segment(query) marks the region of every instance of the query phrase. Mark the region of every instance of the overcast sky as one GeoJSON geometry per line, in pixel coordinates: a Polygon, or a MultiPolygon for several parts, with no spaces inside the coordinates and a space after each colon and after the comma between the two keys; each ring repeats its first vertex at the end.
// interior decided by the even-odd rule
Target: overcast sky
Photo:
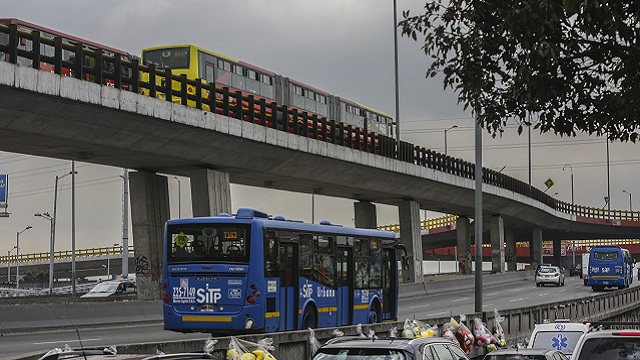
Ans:
{"type": "MultiPolygon", "coordinates": [[[[0,17],[14,17],[139,55],[143,47],[179,43],[192,43],[240,59],[391,114],[395,114],[393,57],[394,51],[393,0],[323,0],[173,1],[165,0],[143,1],[32,0],[4,2],[0,17]]],[[[417,42],[399,37],[400,122],[402,139],[444,153],[444,129],[458,125],[448,133],[448,154],[474,163],[473,119],[457,102],[456,94],[443,88],[441,79],[425,79],[425,71],[428,63],[417,42]]],[[[53,212],[55,175],[61,176],[70,171],[71,162],[0,152],[0,174],[9,174],[9,218],[0,218],[0,254],[4,255],[16,244],[16,233],[29,225],[34,226],[20,235],[21,252],[49,252],[49,221],[32,216],[38,212],[53,212]]],[[[596,137],[560,138],[553,135],[540,135],[534,131],[532,135],[532,185],[544,190],[544,181],[550,178],[556,183],[547,192],[565,201],[571,202],[571,180],[569,164],[574,168],[575,203],[602,208],[607,191],[606,141],[596,137]]],[[[120,243],[122,235],[122,194],[121,169],[76,162],[76,249],[102,247],[120,243]]],[[[269,213],[306,221],[311,221],[311,195],[292,194],[274,190],[231,185],[234,212],[239,207],[254,207],[269,213]]],[[[629,209],[629,197],[623,189],[635,195],[640,210],[640,153],[636,144],[611,143],[609,147],[612,209],[629,209]]],[[[493,139],[485,133],[483,165],[528,182],[528,142],[526,134],[519,136],[513,126],[500,138],[493,139]]],[[[71,246],[71,176],[60,180],[56,250],[69,250],[71,246]]],[[[353,222],[353,206],[350,200],[316,196],[315,218],[351,226],[353,222]]],[[[182,202],[180,210],[182,217],[191,216],[189,178],[179,178],[182,202]]],[[[397,223],[397,209],[389,206],[378,206],[378,224],[397,223]]],[[[178,182],[171,177],[169,184],[172,217],[178,217],[178,182]]],[[[418,12],[425,3],[418,1],[398,0],[398,17],[408,8],[418,12]]],[[[428,211],[427,217],[438,215],[428,211]]]]}

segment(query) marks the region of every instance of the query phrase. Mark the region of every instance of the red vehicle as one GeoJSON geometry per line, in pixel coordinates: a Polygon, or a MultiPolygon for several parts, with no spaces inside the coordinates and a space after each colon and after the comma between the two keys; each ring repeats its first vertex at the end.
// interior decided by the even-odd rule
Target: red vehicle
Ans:
{"type": "MultiPolygon", "coordinates": [[[[93,51],[101,50],[103,55],[104,68],[108,69],[104,78],[104,85],[114,86],[114,79],[108,75],[113,73],[113,61],[114,57],[119,56],[123,59],[131,60],[136,57],[124,51],[67,34],[15,18],[1,18],[0,25],[17,25],[18,31],[18,50],[28,51],[32,51],[33,47],[33,41],[31,37],[31,32],[36,31],[40,32],[40,39],[44,38],[52,40],[55,37],[61,37],[63,44],[69,45],[82,44],[83,48],[89,53],[93,51]]],[[[40,69],[46,71],[54,72],[54,64],[47,62],[48,58],[54,59],[54,46],[41,41],[40,46],[40,69]]],[[[63,49],[62,53],[63,61],[71,61],[75,55],[75,52],[68,49],[63,49]]],[[[23,66],[32,67],[32,60],[24,57],[18,56],[17,63],[23,66]]],[[[85,67],[92,68],[95,66],[95,59],[91,56],[86,56],[83,62],[85,67]]],[[[2,32],[0,35],[0,45],[9,46],[9,34],[2,32]]],[[[74,76],[73,69],[64,66],[61,70],[61,74],[67,76],[74,76]]],[[[9,61],[9,54],[0,51],[0,60],[9,61]]],[[[84,76],[85,80],[93,81],[93,76],[88,71],[84,76]]]]}

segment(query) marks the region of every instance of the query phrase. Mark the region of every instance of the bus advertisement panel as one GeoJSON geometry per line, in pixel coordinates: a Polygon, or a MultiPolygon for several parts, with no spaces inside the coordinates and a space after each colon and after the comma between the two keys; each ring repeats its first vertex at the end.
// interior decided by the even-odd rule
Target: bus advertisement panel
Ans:
{"type": "Polygon", "coordinates": [[[398,303],[398,244],[394,233],[380,230],[348,228],[327,223],[310,224],[273,217],[257,210],[240,208],[235,216],[225,214],[215,217],[171,220],[166,223],[164,249],[163,310],[164,328],[173,331],[223,333],[270,332],[378,322],[397,319],[398,303]]]}
{"type": "Polygon", "coordinates": [[[630,286],[633,281],[633,272],[634,262],[629,251],[618,246],[601,245],[592,247],[589,256],[588,285],[595,291],[601,291],[606,287],[616,287],[623,289],[630,286]]]}

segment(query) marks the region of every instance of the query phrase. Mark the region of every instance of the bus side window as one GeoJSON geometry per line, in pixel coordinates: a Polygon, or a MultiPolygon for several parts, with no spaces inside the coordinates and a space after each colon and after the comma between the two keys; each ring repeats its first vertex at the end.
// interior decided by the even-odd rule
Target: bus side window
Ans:
{"type": "Polygon", "coordinates": [[[314,271],[315,279],[318,282],[334,288],[334,260],[333,237],[319,235],[315,237],[317,246],[316,250],[315,267],[314,271]]]}
{"type": "Polygon", "coordinates": [[[308,234],[301,234],[299,237],[299,265],[300,277],[312,278],[312,274],[313,260],[312,255],[314,250],[312,241],[312,236],[308,234]]]}
{"type": "Polygon", "coordinates": [[[369,243],[368,239],[355,239],[354,246],[355,274],[355,285],[357,289],[365,289],[369,287],[369,243]]]}
{"type": "Polygon", "coordinates": [[[271,231],[267,231],[265,235],[264,254],[265,252],[265,277],[277,277],[279,273],[279,253],[276,239],[275,232],[271,231]]]}

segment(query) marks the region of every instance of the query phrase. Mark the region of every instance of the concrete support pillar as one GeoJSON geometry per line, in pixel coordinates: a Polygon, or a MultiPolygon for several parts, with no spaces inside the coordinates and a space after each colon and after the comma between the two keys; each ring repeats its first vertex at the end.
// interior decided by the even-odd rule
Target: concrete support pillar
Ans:
{"type": "Polygon", "coordinates": [[[209,169],[197,169],[190,172],[193,217],[216,216],[222,213],[232,214],[229,174],[209,169]]]}
{"type": "Polygon", "coordinates": [[[374,229],[377,228],[377,219],[376,206],[370,202],[366,201],[359,201],[354,203],[355,221],[355,227],[360,228],[374,229]]]}
{"type": "Polygon", "coordinates": [[[538,228],[534,228],[532,232],[532,239],[530,245],[532,263],[539,264],[543,263],[542,235],[542,229],[538,228]]]}
{"type": "Polygon", "coordinates": [[[502,216],[491,216],[490,221],[490,229],[491,249],[492,273],[502,273],[505,268],[504,263],[505,265],[504,244],[505,243],[504,236],[504,222],[502,216]]]}
{"type": "Polygon", "coordinates": [[[422,242],[420,226],[419,204],[412,200],[404,200],[400,206],[399,210],[400,230],[400,238],[402,243],[406,246],[408,254],[413,259],[409,271],[403,271],[403,281],[406,283],[423,282],[423,259],[422,242]]]}
{"type": "Polygon", "coordinates": [[[129,173],[129,179],[131,206],[132,236],[135,249],[135,269],[138,294],[138,300],[162,300],[162,270],[164,226],[169,217],[168,179],[164,176],[160,176],[150,172],[140,171],[129,173]]]}
{"type": "Polygon", "coordinates": [[[462,274],[471,274],[472,272],[471,236],[469,217],[459,216],[456,221],[457,251],[458,270],[462,274]]]}
{"type": "Polygon", "coordinates": [[[516,241],[513,233],[513,229],[509,226],[505,224],[505,231],[506,255],[507,271],[511,272],[512,271],[517,271],[517,256],[516,241]]]}
{"type": "Polygon", "coordinates": [[[553,259],[552,264],[558,266],[565,267],[562,263],[561,243],[561,239],[553,239],[553,259]]]}

